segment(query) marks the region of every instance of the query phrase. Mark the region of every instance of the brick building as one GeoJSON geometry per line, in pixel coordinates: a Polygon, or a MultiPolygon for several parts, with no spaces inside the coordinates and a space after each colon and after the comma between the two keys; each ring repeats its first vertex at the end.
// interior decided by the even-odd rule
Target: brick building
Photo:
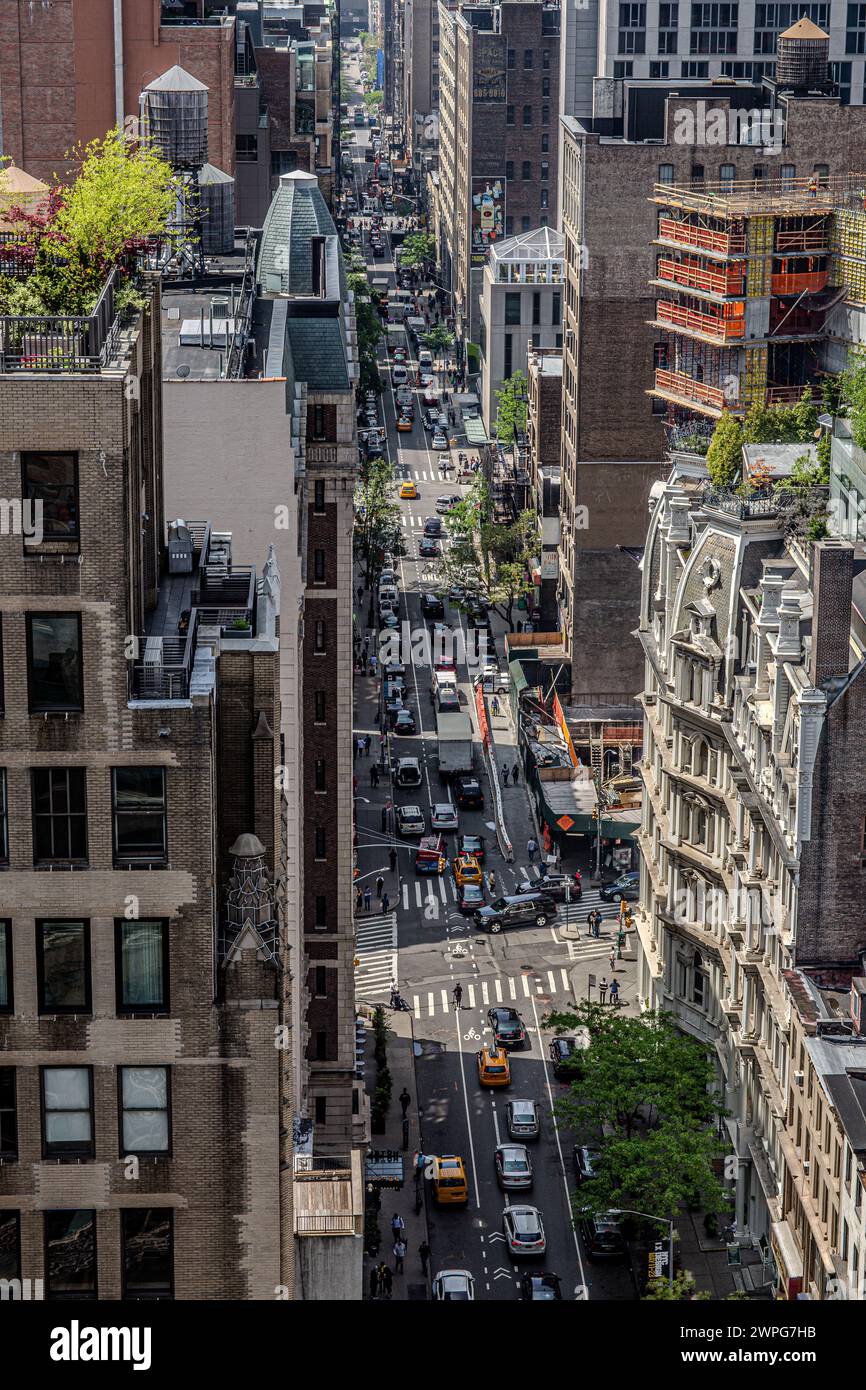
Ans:
{"type": "Polygon", "coordinates": [[[560,535],[560,447],[562,392],[562,357],[560,352],[531,350],[528,357],[526,434],[527,438],[527,460],[533,503],[538,517],[541,537],[536,603],[540,631],[557,631],[559,617],[557,600],[558,576],[558,551],[560,535]]]}

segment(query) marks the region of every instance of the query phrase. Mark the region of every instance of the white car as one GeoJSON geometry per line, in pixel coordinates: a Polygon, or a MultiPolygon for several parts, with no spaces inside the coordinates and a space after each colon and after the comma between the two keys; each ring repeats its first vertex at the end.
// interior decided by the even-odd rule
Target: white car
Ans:
{"type": "Polygon", "coordinates": [[[475,1285],[473,1276],[469,1271],[460,1269],[442,1270],[434,1276],[432,1287],[434,1301],[475,1301],[475,1285]]]}
{"type": "Polygon", "coordinates": [[[449,447],[447,437],[442,433],[434,432],[431,443],[431,446],[434,451],[445,451],[449,447]]]}
{"type": "Polygon", "coordinates": [[[536,1207],[526,1205],[512,1205],[503,1211],[503,1228],[509,1253],[514,1259],[541,1256],[546,1252],[546,1239],[541,1214],[536,1207]]]}
{"type": "Polygon", "coordinates": [[[397,384],[402,384],[408,381],[408,374],[405,366],[401,364],[397,364],[392,367],[392,380],[397,384]]]}
{"type": "Polygon", "coordinates": [[[396,786],[418,786],[422,784],[423,778],[418,758],[412,757],[405,757],[397,760],[394,775],[396,786]]]}
{"type": "Polygon", "coordinates": [[[458,814],[451,802],[434,804],[431,808],[431,829],[435,831],[456,831],[458,827],[458,814]]]}
{"type": "Polygon", "coordinates": [[[435,509],[438,515],[447,515],[455,505],[459,503],[461,499],[459,495],[443,495],[437,498],[435,509]]]}

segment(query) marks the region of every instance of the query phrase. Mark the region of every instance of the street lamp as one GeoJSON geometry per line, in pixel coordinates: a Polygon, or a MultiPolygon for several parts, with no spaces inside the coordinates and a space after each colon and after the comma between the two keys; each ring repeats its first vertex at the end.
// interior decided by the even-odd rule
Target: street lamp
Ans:
{"type": "Polygon", "coordinates": [[[673,1220],[631,1209],[610,1208],[609,1214],[618,1215],[629,1214],[662,1224],[667,1224],[669,1231],[669,1287],[673,1288],[674,1265],[673,1252],[674,1226],[673,1220]]]}

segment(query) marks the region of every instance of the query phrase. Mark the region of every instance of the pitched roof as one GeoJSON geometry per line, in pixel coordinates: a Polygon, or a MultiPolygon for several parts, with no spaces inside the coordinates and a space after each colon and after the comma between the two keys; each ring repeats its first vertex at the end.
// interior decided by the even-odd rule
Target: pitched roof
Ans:
{"type": "Polygon", "coordinates": [[[322,391],[348,390],[349,382],[345,351],[339,318],[288,318],[286,329],[297,378],[306,382],[310,389],[322,391]]]}
{"type": "Polygon", "coordinates": [[[800,39],[804,40],[821,39],[830,39],[828,35],[804,15],[779,37],[786,39],[800,39]]]}
{"type": "Polygon", "coordinates": [[[562,259],[564,255],[564,236],[549,226],[543,226],[536,229],[493,243],[490,248],[492,256],[497,260],[527,260],[562,259]]]}
{"type": "Polygon", "coordinates": [[[259,250],[257,270],[258,279],[266,291],[304,296],[312,294],[312,266],[311,239],[315,234],[336,237],[336,228],[315,176],[302,170],[282,175],[279,186],[265,218],[259,250]]]}

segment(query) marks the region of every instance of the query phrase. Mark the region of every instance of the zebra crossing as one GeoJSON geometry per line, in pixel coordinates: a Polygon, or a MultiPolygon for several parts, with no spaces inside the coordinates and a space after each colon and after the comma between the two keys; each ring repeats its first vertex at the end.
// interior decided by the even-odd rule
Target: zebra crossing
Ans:
{"type": "MultiPolygon", "coordinates": [[[[521,1002],[539,996],[572,995],[572,987],[568,972],[564,967],[554,967],[515,977],[498,975],[461,983],[463,990],[461,1008],[489,1007],[501,1004],[520,1006],[521,1002]]],[[[411,996],[412,1010],[417,1021],[454,1011],[452,990],[441,987],[411,996]]]]}
{"type": "Polygon", "coordinates": [[[357,999],[362,1000],[378,995],[389,995],[392,984],[396,984],[398,965],[396,911],[355,917],[355,956],[357,963],[355,973],[355,993],[357,999]]]}

